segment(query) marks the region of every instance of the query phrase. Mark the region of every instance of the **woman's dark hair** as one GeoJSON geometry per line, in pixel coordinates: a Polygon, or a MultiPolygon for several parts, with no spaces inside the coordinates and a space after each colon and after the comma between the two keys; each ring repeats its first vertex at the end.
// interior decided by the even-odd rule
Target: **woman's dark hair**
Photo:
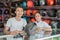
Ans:
{"type": "Polygon", "coordinates": [[[39,14],[42,16],[42,15],[39,10],[38,12],[36,12],[34,16],[38,13],[39,14]]]}
{"type": "Polygon", "coordinates": [[[15,10],[15,12],[17,8],[22,8],[23,10],[23,7],[16,7],[15,10]]]}

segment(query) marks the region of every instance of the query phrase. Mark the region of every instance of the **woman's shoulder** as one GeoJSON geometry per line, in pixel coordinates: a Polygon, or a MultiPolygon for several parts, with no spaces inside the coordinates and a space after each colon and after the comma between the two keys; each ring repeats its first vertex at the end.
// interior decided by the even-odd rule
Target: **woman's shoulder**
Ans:
{"type": "Polygon", "coordinates": [[[26,19],[22,18],[21,19],[22,21],[26,21],[26,19]]]}
{"type": "Polygon", "coordinates": [[[10,18],[7,20],[14,20],[16,18],[14,17],[10,18]]]}
{"type": "Polygon", "coordinates": [[[48,24],[44,21],[41,21],[41,23],[46,24],[48,24]]]}

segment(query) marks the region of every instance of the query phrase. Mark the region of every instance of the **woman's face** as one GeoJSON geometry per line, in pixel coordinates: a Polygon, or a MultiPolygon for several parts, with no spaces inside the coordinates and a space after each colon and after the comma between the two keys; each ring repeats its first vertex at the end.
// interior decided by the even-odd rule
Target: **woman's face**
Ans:
{"type": "Polygon", "coordinates": [[[23,13],[23,8],[16,8],[16,12],[15,10],[16,16],[21,17],[22,17],[23,13]]]}
{"type": "Polygon", "coordinates": [[[38,13],[36,13],[35,16],[36,21],[39,21],[37,22],[41,21],[42,16],[38,13]]]}

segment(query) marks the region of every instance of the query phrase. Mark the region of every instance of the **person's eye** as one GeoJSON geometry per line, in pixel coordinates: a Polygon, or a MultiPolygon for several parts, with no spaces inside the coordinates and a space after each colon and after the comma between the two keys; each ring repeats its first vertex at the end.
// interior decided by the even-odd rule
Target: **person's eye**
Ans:
{"type": "Polygon", "coordinates": [[[19,12],[19,10],[15,11],[18,12],[19,12]]]}
{"type": "Polygon", "coordinates": [[[36,17],[37,17],[37,16],[36,15],[36,17]]]}

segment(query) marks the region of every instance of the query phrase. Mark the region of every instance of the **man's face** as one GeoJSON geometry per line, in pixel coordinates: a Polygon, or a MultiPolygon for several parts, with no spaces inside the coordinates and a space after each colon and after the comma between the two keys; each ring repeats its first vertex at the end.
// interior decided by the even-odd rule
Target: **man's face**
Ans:
{"type": "Polygon", "coordinates": [[[16,12],[15,10],[16,16],[21,17],[22,17],[23,13],[23,8],[16,8],[16,12]]]}
{"type": "Polygon", "coordinates": [[[41,20],[42,16],[38,13],[36,13],[35,16],[36,21],[40,22],[39,21],[41,20]]]}

